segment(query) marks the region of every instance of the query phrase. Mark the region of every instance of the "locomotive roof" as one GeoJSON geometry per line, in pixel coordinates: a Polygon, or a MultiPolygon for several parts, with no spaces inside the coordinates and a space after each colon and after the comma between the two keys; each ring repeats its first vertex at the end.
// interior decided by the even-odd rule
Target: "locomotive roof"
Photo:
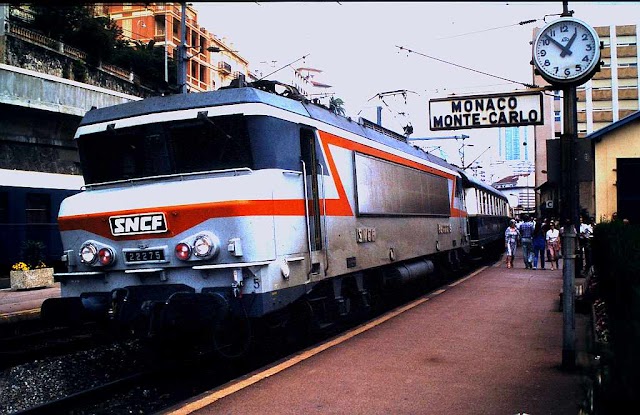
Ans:
{"type": "Polygon", "coordinates": [[[404,137],[389,131],[387,134],[361,124],[350,119],[335,114],[326,108],[316,104],[304,102],[284,97],[275,93],[266,92],[252,87],[223,89],[207,92],[172,95],[161,97],[154,97],[103,108],[93,109],[87,112],[80,123],[80,127],[100,123],[149,114],[226,105],[250,103],[261,103],[269,105],[326,123],[333,126],[370,139],[454,171],[458,169],[437,156],[425,152],[402,140],[404,137]]]}

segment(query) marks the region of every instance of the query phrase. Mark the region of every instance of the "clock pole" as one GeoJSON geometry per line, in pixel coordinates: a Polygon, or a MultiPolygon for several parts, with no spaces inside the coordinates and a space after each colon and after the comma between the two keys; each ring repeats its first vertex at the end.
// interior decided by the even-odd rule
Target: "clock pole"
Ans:
{"type": "MultiPolygon", "coordinates": [[[[575,161],[575,140],[577,136],[577,96],[575,84],[563,85],[563,133],[561,137],[561,162],[562,182],[560,210],[561,226],[564,231],[562,236],[563,266],[563,294],[562,298],[563,326],[562,367],[566,369],[574,369],[576,360],[575,317],[575,289],[576,231],[574,224],[578,222],[577,218],[579,198],[576,186],[575,161]]],[[[573,11],[569,10],[568,1],[563,1],[563,11],[560,18],[572,17],[573,11]]]]}
{"type": "Polygon", "coordinates": [[[562,366],[567,369],[574,368],[576,359],[575,340],[575,288],[576,232],[575,225],[578,221],[578,211],[579,195],[577,191],[575,153],[575,141],[577,137],[577,105],[576,86],[564,86],[563,91],[563,102],[564,132],[561,138],[561,159],[562,183],[561,218],[564,231],[562,237],[563,265],[563,295],[562,299],[563,315],[563,335],[562,366]]]}
{"type": "Polygon", "coordinates": [[[576,245],[576,227],[579,221],[579,193],[577,183],[575,150],[577,137],[577,103],[576,88],[590,79],[599,68],[600,61],[600,42],[596,31],[589,25],[573,17],[573,11],[569,10],[568,1],[563,1],[563,11],[559,19],[544,26],[536,37],[533,49],[533,61],[537,72],[556,89],[563,91],[563,133],[561,137],[561,169],[562,175],[559,199],[560,213],[563,229],[562,241],[563,255],[563,339],[562,364],[564,368],[570,369],[575,367],[576,354],[575,345],[575,297],[576,245]]]}

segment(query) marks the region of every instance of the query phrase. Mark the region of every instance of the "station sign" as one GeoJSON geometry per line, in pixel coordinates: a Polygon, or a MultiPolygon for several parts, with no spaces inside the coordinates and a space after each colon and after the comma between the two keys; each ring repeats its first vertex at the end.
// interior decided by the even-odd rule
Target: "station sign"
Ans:
{"type": "Polygon", "coordinates": [[[511,127],[543,124],[543,99],[542,92],[532,92],[525,91],[502,94],[479,95],[469,96],[461,96],[433,99],[429,101],[430,128],[432,131],[500,127],[511,127]]]}

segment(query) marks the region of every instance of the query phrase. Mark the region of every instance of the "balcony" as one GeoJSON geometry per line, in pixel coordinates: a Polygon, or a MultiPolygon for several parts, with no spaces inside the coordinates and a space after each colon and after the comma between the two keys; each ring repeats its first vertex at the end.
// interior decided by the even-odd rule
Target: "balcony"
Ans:
{"type": "Polygon", "coordinates": [[[218,69],[222,72],[227,74],[231,74],[231,66],[230,64],[226,62],[221,61],[219,62],[218,63],[218,69]]]}

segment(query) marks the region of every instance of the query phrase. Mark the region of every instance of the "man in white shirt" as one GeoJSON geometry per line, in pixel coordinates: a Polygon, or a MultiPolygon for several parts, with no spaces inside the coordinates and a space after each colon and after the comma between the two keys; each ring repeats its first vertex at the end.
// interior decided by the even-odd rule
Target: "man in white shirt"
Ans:
{"type": "Polygon", "coordinates": [[[593,234],[593,220],[589,219],[585,221],[581,215],[580,217],[579,240],[579,248],[581,252],[584,259],[584,271],[587,273],[591,266],[591,249],[590,245],[593,234]]]}

